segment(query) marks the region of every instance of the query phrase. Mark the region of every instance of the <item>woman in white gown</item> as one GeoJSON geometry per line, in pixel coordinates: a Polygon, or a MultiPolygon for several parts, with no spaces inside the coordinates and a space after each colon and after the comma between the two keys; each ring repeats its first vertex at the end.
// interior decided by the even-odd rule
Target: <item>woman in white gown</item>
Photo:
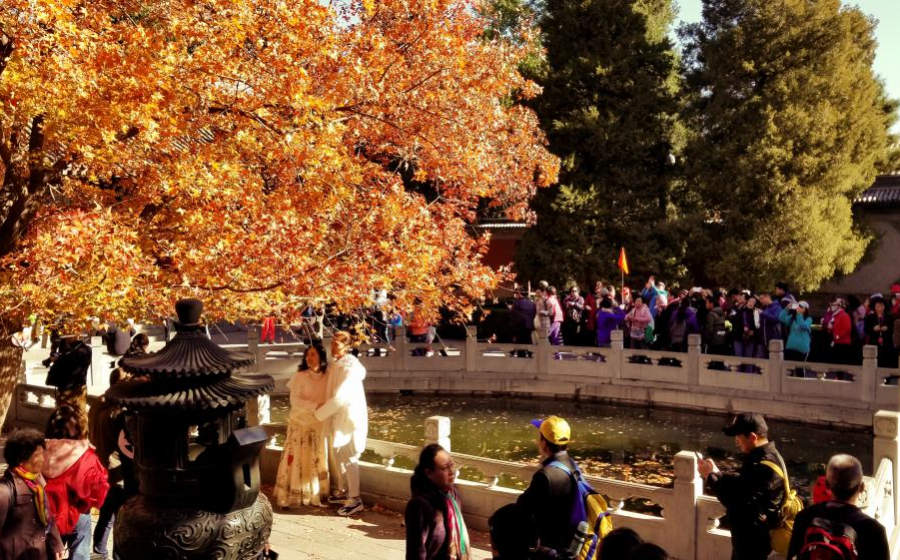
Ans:
{"type": "Polygon", "coordinates": [[[291,409],[283,453],[278,470],[275,488],[276,505],[283,508],[305,505],[322,506],[321,497],[329,495],[330,490],[327,449],[322,423],[314,415],[315,410],[326,401],[326,353],[321,345],[315,344],[307,349],[302,363],[289,382],[291,409]]]}

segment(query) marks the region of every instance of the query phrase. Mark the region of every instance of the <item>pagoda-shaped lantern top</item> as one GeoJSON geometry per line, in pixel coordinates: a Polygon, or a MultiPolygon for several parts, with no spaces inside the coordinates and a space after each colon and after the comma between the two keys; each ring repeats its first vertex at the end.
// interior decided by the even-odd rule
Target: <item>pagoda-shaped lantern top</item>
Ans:
{"type": "Polygon", "coordinates": [[[200,320],[203,308],[202,301],[184,298],[175,304],[178,321],[175,325],[176,335],[158,352],[120,359],[119,366],[136,377],[111,387],[106,394],[107,399],[133,413],[137,421],[131,423],[135,454],[135,461],[141,496],[153,507],[196,508],[212,512],[227,513],[251,506],[259,495],[259,455],[269,436],[261,427],[247,427],[243,413],[246,401],[271,390],[275,383],[269,375],[235,373],[256,363],[252,354],[227,350],[210,341],[200,320]]]}

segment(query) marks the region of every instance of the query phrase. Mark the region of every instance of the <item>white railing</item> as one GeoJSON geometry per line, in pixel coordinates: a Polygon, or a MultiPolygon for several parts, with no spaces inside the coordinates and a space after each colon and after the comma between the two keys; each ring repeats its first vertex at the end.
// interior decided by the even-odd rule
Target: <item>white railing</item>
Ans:
{"type": "Polygon", "coordinates": [[[893,496],[894,486],[894,470],[893,463],[886,458],[881,460],[873,478],[866,480],[865,496],[861,497],[859,506],[866,514],[880,521],[886,528],[888,534],[892,535],[896,522],[896,515],[893,496]]]}
{"type": "MultiPolygon", "coordinates": [[[[785,361],[782,341],[772,341],[766,358],[749,358],[702,354],[699,335],[690,335],[686,352],[625,349],[622,331],[613,331],[611,348],[550,345],[545,332],[539,333],[537,345],[478,342],[471,327],[466,341],[408,343],[402,326],[391,343],[372,343],[359,348],[359,357],[368,370],[367,391],[376,392],[417,391],[480,394],[598,399],[723,412],[752,409],[776,417],[799,421],[856,426],[870,426],[872,414],[879,410],[900,410],[900,388],[886,379],[900,376],[898,368],[877,368],[877,347],[863,347],[863,364],[850,366],[785,361]]],[[[285,384],[296,369],[307,346],[301,342],[260,344],[258,327],[250,325],[245,341],[225,344],[226,348],[252,352],[258,361],[255,370],[275,376],[277,393],[285,391],[285,384]]],[[[89,393],[96,394],[103,392],[113,360],[99,343],[95,346],[89,393]]],[[[27,383],[41,384],[43,368],[27,368],[27,383]]]]}
{"type": "MultiPolygon", "coordinates": [[[[607,497],[616,525],[631,527],[648,539],[661,545],[677,558],[713,560],[730,558],[730,532],[719,529],[719,521],[725,511],[714,498],[703,495],[701,481],[696,471],[697,459],[693,452],[681,451],[673,460],[674,480],[671,489],[593,476],[587,477],[597,490],[607,497]],[[637,511],[628,507],[631,499],[658,505],[659,514],[637,511]]],[[[900,555],[900,526],[897,522],[899,490],[896,470],[900,462],[900,412],[880,411],[874,416],[873,428],[875,435],[873,448],[874,476],[867,479],[868,491],[860,507],[884,525],[889,535],[893,559],[900,555]]],[[[454,460],[463,471],[459,485],[463,496],[465,513],[477,527],[485,527],[487,519],[499,507],[516,499],[520,491],[500,485],[501,477],[508,476],[527,483],[536,470],[536,466],[463,454],[454,454],[454,460]],[[474,471],[480,476],[468,477],[474,471]]],[[[381,458],[379,463],[362,463],[363,493],[391,507],[402,508],[409,496],[408,487],[410,471],[396,467],[396,458],[403,457],[411,464],[417,461],[420,450],[417,446],[368,439],[367,449],[381,458]]],[[[16,389],[11,421],[15,425],[43,428],[55,405],[53,388],[19,383],[16,389]]],[[[431,417],[425,422],[426,443],[438,442],[451,450],[449,418],[431,417]]],[[[266,449],[262,459],[262,475],[265,482],[274,483],[282,448],[272,444],[266,449]]],[[[272,436],[285,431],[286,426],[267,424],[272,436]]],[[[248,420],[253,424],[261,418],[251,413],[254,403],[248,403],[248,420]]],[[[93,404],[95,397],[89,397],[89,404],[93,404]]]]}
{"type": "MultiPolygon", "coordinates": [[[[697,473],[695,453],[681,452],[674,457],[675,482],[672,489],[593,476],[585,476],[595,489],[606,497],[613,516],[614,525],[634,528],[646,539],[661,545],[678,558],[699,558],[698,549],[718,552],[702,556],[708,560],[730,559],[730,533],[716,529],[719,519],[725,512],[714,499],[702,496],[701,481],[697,473]],[[642,512],[630,506],[639,502],[644,505],[642,512]],[[703,521],[695,528],[690,521],[695,519],[703,521]]],[[[452,454],[458,469],[458,486],[462,495],[464,513],[470,525],[484,529],[491,514],[504,504],[514,502],[522,491],[500,485],[501,478],[510,477],[527,484],[537,470],[537,466],[457,453],[452,454]]],[[[409,497],[408,484],[412,471],[397,467],[398,459],[402,457],[407,465],[416,464],[421,447],[372,439],[367,439],[367,451],[379,457],[379,462],[361,462],[363,494],[371,500],[401,508],[409,497]]],[[[433,438],[425,443],[438,442],[451,449],[448,435],[450,426],[448,418],[432,417],[426,420],[425,433],[433,438]]],[[[282,447],[270,445],[263,460],[262,475],[264,481],[273,481],[282,447]]],[[[285,427],[281,425],[266,425],[272,436],[284,433],[285,427]]]]}
{"type": "MultiPolygon", "coordinates": [[[[622,331],[613,331],[611,348],[550,345],[544,331],[538,335],[538,345],[477,342],[472,328],[468,340],[447,345],[440,343],[407,343],[404,328],[398,328],[392,344],[373,344],[359,347],[360,358],[368,370],[367,389],[374,392],[394,392],[400,390],[546,396],[560,397],[569,394],[580,398],[646,402],[667,406],[728,412],[750,408],[773,416],[807,422],[870,426],[872,414],[881,409],[900,410],[900,392],[897,385],[886,383],[887,378],[900,375],[900,369],[877,368],[877,347],[865,346],[862,365],[849,366],[785,361],[782,340],[771,341],[767,358],[750,358],[702,354],[700,335],[689,335],[687,352],[625,349],[622,331]]],[[[257,355],[257,369],[275,376],[277,393],[295,370],[303,345],[258,344],[258,329],[250,327],[247,347],[257,355]]]]}

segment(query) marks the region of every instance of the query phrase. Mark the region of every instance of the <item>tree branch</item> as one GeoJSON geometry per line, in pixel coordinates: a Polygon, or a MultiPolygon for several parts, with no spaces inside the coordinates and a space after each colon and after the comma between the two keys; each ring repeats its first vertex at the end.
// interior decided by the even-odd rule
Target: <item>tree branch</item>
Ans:
{"type": "Polygon", "coordinates": [[[31,132],[28,149],[30,170],[28,184],[28,191],[30,195],[35,195],[43,185],[46,172],[43,160],[43,150],[45,138],[44,129],[44,115],[37,115],[32,120],[31,132]]]}
{"type": "Polygon", "coordinates": [[[439,68],[420,80],[416,83],[405,90],[403,93],[406,94],[410,93],[446,69],[444,66],[439,68]]]}
{"type": "Polygon", "coordinates": [[[282,132],[270,124],[263,118],[253,113],[241,109],[237,109],[229,107],[217,107],[210,107],[209,112],[213,114],[224,113],[236,114],[257,122],[270,131],[282,137],[282,132]]]}
{"type": "Polygon", "coordinates": [[[12,168],[12,151],[10,146],[7,142],[4,134],[0,133],[0,160],[7,169],[12,168]]]}
{"type": "Polygon", "coordinates": [[[372,119],[387,125],[406,134],[416,137],[426,142],[436,149],[439,149],[436,143],[421,134],[409,131],[390,121],[384,118],[359,111],[349,108],[339,108],[335,111],[345,112],[372,119]]]}
{"type": "Polygon", "coordinates": [[[0,28],[0,75],[1,77],[15,48],[13,39],[0,28]]]}
{"type": "MultiPolygon", "coordinates": [[[[219,291],[226,291],[234,293],[255,293],[269,291],[273,290],[282,286],[289,280],[295,277],[308,274],[312,271],[339,258],[348,252],[351,244],[347,244],[344,248],[329,257],[316,266],[309,269],[298,271],[279,281],[268,285],[245,288],[238,288],[228,284],[215,286],[197,285],[189,286],[191,288],[214,292],[219,291]]],[[[170,286],[174,288],[184,287],[182,286],[170,286]]]]}

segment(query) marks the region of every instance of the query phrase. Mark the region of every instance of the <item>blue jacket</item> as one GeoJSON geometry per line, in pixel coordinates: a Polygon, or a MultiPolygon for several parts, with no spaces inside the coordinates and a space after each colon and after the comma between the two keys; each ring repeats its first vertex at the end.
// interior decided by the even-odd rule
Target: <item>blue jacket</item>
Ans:
{"type": "Polygon", "coordinates": [[[655,320],[657,313],[657,298],[660,292],[654,285],[643,289],[641,295],[650,312],[652,318],[655,320]]]}
{"type": "Polygon", "coordinates": [[[798,315],[793,315],[789,313],[788,309],[783,309],[780,314],[780,320],[784,325],[788,327],[788,333],[787,342],[785,346],[786,350],[793,350],[804,354],[808,354],[810,350],[812,323],[812,318],[808,316],[802,318],[798,315]]]}
{"type": "Polygon", "coordinates": [[[597,344],[600,346],[608,346],[611,342],[611,331],[621,329],[625,316],[625,312],[618,308],[614,308],[609,312],[605,312],[602,308],[597,311],[595,316],[596,320],[596,330],[597,344]]]}
{"type": "Polygon", "coordinates": [[[784,335],[781,319],[782,308],[779,302],[773,301],[771,304],[764,308],[761,318],[763,338],[763,342],[768,350],[768,343],[772,340],[783,339],[784,335]]]}

